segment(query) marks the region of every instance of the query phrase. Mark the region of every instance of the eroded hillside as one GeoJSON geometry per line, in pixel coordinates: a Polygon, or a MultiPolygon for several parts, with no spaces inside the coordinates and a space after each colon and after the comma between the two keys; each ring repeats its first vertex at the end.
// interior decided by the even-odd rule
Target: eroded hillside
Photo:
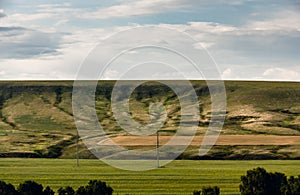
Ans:
{"type": "MultiPolygon", "coordinates": [[[[76,129],[72,113],[72,81],[11,82],[0,82],[0,139],[1,143],[0,148],[1,156],[18,156],[51,157],[71,158],[75,157],[75,151],[76,129]]],[[[275,140],[283,136],[300,136],[300,84],[284,82],[239,82],[225,81],[227,96],[227,115],[221,135],[245,135],[252,139],[250,135],[259,135],[264,136],[273,135],[275,140]]],[[[161,136],[173,136],[180,122],[180,108],[178,98],[169,87],[153,82],[139,86],[131,96],[129,103],[132,118],[138,122],[146,124],[151,119],[148,113],[150,104],[154,102],[160,102],[164,104],[167,112],[167,119],[161,130],[161,136]]],[[[214,147],[207,158],[254,158],[300,158],[299,144],[281,144],[267,145],[263,144],[255,146],[234,144],[234,139],[232,143],[225,146],[221,144],[214,147]]],[[[99,120],[107,134],[113,137],[128,135],[117,123],[111,110],[110,98],[114,82],[110,81],[100,82],[97,88],[95,104],[99,120]]],[[[204,81],[192,81],[193,85],[198,96],[201,114],[197,136],[202,136],[206,132],[210,117],[210,93],[204,81]]],[[[193,145],[181,156],[184,158],[197,158],[197,146],[193,145]]],[[[93,157],[80,142],[79,152],[81,157],[88,158],[93,157]]]]}

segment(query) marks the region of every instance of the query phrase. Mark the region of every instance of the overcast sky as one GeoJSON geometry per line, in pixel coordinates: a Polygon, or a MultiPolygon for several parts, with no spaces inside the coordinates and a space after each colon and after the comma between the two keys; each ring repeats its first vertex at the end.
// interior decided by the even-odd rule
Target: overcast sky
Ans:
{"type": "MultiPolygon", "coordinates": [[[[222,79],[255,80],[283,80],[300,81],[300,0],[294,0],[172,0],[74,0],[70,1],[54,0],[0,0],[0,80],[10,79],[14,80],[33,79],[75,79],[79,66],[91,50],[102,40],[113,33],[133,27],[150,25],[175,29],[189,34],[202,44],[210,53],[218,65],[222,79]]],[[[174,36],[174,40],[179,39],[174,36]]]]}

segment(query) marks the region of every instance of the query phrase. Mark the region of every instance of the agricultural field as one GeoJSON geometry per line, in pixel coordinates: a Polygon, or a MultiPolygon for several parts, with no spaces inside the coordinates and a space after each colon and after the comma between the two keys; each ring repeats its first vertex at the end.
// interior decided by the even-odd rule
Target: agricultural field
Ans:
{"type": "Polygon", "coordinates": [[[79,167],[77,167],[75,159],[31,159],[5,158],[0,160],[0,179],[16,185],[27,180],[34,180],[46,186],[48,185],[56,191],[57,189],[68,185],[77,189],[79,186],[87,184],[89,180],[96,179],[104,181],[114,189],[116,194],[122,195],[127,194],[191,194],[195,190],[200,190],[204,186],[219,186],[221,190],[221,194],[239,194],[240,177],[246,174],[246,171],[258,167],[264,167],[267,171],[274,172],[276,171],[284,173],[288,176],[294,175],[300,175],[300,161],[295,160],[239,161],[235,161],[221,160],[223,161],[203,160],[198,161],[190,160],[180,160],[174,161],[164,167],[150,171],[136,172],[119,170],[111,167],[98,160],[79,160],[79,167]]]}

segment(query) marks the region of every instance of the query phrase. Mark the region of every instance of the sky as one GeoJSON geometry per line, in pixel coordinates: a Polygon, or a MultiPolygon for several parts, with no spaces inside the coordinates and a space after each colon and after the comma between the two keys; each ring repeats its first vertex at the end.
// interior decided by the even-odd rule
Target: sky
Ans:
{"type": "MultiPolygon", "coordinates": [[[[265,80],[288,81],[300,81],[300,0],[294,0],[205,0],[74,0],[70,1],[54,0],[0,0],[0,80],[58,80],[76,79],[82,63],[93,49],[99,44],[115,33],[134,28],[150,26],[160,28],[172,29],[190,36],[201,44],[210,54],[217,65],[221,80],[265,80]]],[[[153,54],[153,58],[164,59],[172,64],[177,62],[181,69],[188,69],[187,65],[179,60],[171,60],[167,52],[162,52],[159,57],[153,54]]],[[[159,38],[161,42],[178,43],[184,39],[178,32],[167,37],[163,35],[159,38]]],[[[134,34],[126,38],[127,42],[120,42],[118,47],[137,40],[136,36],[142,38],[144,33],[134,34]]],[[[118,69],[108,71],[106,79],[113,79],[118,69]]],[[[178,47],[184,51],[190,51],[187,44],[181,42],[178,47]]],[[[106,43],[105,48],[114,48],[112,41],[106,43]]],[[[148,50],[143,50],[139,57],[146,55],[148,50]]],[[[120,63],[131,62],[128,57],[120,63]]],[[[107,63],[100,59],[98,63],[107,63]]]]}

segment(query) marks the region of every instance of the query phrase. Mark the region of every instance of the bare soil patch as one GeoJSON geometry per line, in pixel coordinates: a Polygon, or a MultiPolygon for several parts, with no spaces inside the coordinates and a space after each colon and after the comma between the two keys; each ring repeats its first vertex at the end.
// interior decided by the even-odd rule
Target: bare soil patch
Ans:
{"type": "MultiPolygon", "coordinates": [[[[220,135],[215,145],[300,145],[300,136],[283,136],[261,135],[220,135]]],[[[124,146],[151,146],[156,145],[156,136],[118,136],[111,139],[117,144],[124,146]]],[[[159,136],[159,144],[162,145],[166,144],[168,142],[172,145],[184,145],[185,141],[191,139],[191,137],[185,136],[177,136],[176,138],[173,136],[159,136]],[[172,138],[175,139],[171,142],[173,143],[169,142],[172,138]]],[[[205,136],[195,136],[192,140],[190,145],[195,146],[200,146],[204,137],[205,136]]],[[[108,145],[110,144],[108,140],[104,140],[100,143],[103,145],[108,145]]]]}

